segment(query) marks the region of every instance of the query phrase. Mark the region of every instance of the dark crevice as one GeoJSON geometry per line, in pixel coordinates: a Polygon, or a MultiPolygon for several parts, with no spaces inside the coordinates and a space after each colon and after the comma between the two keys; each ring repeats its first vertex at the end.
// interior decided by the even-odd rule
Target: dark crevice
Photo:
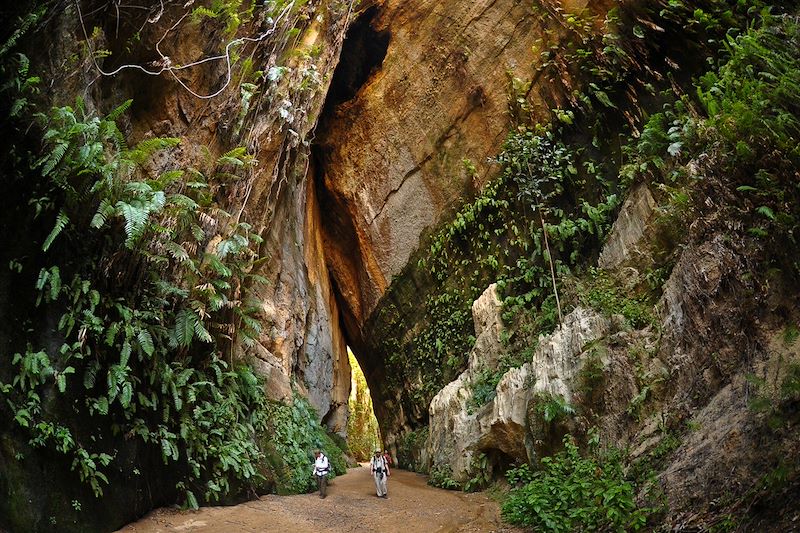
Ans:
{"type": "MultiPolygon", "coordinates": [[[[371,6],[362,12],[350,26],[343,44],[339,62],[333,74],[330,86],[318,122],[316,141],[311,147],[311,178],[314,182],[321,217],[325,254],[331,283],[342,315],[341,326],[349,345],[357,350],[363,345],[356,317],[358,311],[352,308],[353,302],[343,295],[340,286],[345,280],[336,278],[343,276],[347,278],[353,290],[360,291],[360,274],[364,269],[357,233],[346,204],[346,200],[329,188],[329,184],[336,181],[337,176],[329,174],[330,153],[334,148],[336,139],[328,137],[328,131],[337,130],[337,136],[343,133],[333,126],[338,119],[336,112],[338,106],[353,99],[367,82],[381,67],[387,52],[390,39],[389,31],[378,31],[373,26],[379,15],[378,6],[371,6]]],[[[368,375],[370,366],[368,362],[359,360],[368,375]]]]}
{"type": "Polygon", "coordinates": [[[331,116],[337,106],[354,98],[373,73],[380,69],[387,52],[390,39],[390,31],[376,31],[372,25],[378,13],[378,6],[372,6],[363,12],[351,25],[343,44],[339,62],[334,72],[323,109],[320,118],[320,123],[324,125],[331,116]]]}

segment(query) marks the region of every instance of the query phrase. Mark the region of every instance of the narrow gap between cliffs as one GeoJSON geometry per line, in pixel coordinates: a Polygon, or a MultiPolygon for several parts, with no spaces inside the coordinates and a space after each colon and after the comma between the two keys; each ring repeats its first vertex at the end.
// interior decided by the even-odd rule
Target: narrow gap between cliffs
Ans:
{"type": "Polygon", "coordinates": [[[364,462],[369,460],[374,450],[381,448],[381,439],[377,419],[374,412],[370,390],[363,372],[357,358],[348,345],[347,349],[351,372],[351,392],[348,400],[349,414],[347,429],[347,443],[351,454],[358,462],[364,462]]]}
{"type": "Polygon", "coordinates": [[[369,79],[371,75],[380,69],[387,52],[390,36],[389,31],[378,31],[372,26],[378,14],[378,6],[372,6],[364,11],[350,26],[343,44],[339,62],[336,66],[320,117],[320,125],[324,128],[327,119],[333,115],[336,107],[343,103],[352,100],[369,79]]]}
{"type": "MultiPolygon", "coordinates": [[[[352,351],[348,348],[354,380],[357,373],[363,376],[369,402],[369,416],[375,419],[371,396],[377,395],[379,405],[381,380],[377,377],[381,371],[379,362],[372,360],[361,336],[361,278],[365,270],[356,227],[352,220],[350,200],[341,193],[346,188],[340,185],[347,169],[335,168],[331,163],[331,156],[347,136],[348,116],[359,93],[380,70],[387,52],[391,36],[389,31],[376,29],[380,14],[378,6],[371,6],[360,13],[350,26],[342,46],[340,58],[332,76],[330,86],[318,120],[314,141],[311,146],[311,159],[310,172],[319,209],[325,261],[340,317],[334,328],[338,327],[352,351]]],[[[355,388],[355,380],[350,384],[355,388]]]]}

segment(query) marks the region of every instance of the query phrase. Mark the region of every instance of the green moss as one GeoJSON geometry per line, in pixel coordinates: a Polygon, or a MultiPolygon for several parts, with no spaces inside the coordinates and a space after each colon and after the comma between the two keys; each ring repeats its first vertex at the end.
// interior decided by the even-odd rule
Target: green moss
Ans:
{"type": "Polygon", "coordinates": [[[627,289],[606,271],[590,267],[577,283],[577,298],[580,303],[598,310],[608,316],[615,314],[622,315],[631,327],[638,328],[656,324],[656,316],[654,312],[654,303],[648,294],[636,294],[633,288],[627,289]]]}

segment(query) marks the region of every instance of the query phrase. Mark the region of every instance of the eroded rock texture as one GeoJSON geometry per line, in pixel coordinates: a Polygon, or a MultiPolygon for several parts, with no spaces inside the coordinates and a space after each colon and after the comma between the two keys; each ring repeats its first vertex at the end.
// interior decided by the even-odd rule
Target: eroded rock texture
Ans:
{"type": "MultiPolygon", "coordinates": [[[[487,309],[486,300],[497,302],[494,284],[475,303],[473,309],[477,335],[476,346],[470,354],[470,366],[454,381],[449,384],[431,401],[429,416],[429,435],[423,460],[429,465],[449,465],[454,480],[464,482],[471,476],[473,458],[479,451],[502,456],[507,463],[513,461],[531,461],[540,456],[545,444],[551,444],[552,437],[537,411],[542,403],[556,398],[571,405],[580,394],[580,374],[587,359],[594,357],[593,343],[605,337],[611,329],[611,322],[593,311],[579,308],[566,316],[560,328],[551,335],[542,338],[530,361],[505,373],[496,386],[496,394],[485,406],[474,403],[474,384],[479,373],[485,370],[496,371],[499,356],[504,352],[500,338],[502,327],[499,317],[499,304],[487,309]],[[483,328],[478,325],[484,323],[488,314],[494,328],[483,328]]],[[[607,353],[597,359],[598,371],[610,373],[615,363],[607,353]]],[[[629,384],[622,397],[630,397],[632,388],[629,384]]]]}

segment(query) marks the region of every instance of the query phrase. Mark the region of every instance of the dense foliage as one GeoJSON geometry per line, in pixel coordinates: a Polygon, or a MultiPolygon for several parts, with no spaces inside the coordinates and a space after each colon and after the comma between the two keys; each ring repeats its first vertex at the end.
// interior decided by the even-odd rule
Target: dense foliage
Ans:
{"type": "MultiPolygon", "coordinates": [[[[731,245],[745,247],[758,262],[750,275],[762,284],[784,277],[797,280],[800,270],[796,255],[800,192],[796,179],[800,163],[800,25],[796,17],[764,15],[758,27],[738,36],[729,36],[725,42],[725,59],[719,67],[698,79],[696,97],[682,96],[649,118],[640,138],[625,148],[629,161],[620,171],[640,176],[643,171],[659,194],[661,217],[654,243],[656,268],[669,268],[670,254],[689,238],[688,221],[702,217],[706,224],[717,223],[729,233],[726,238],[731,242],[736,231],[741,232],[731,245]],[[726,218],[738,222],[728,226],[726,218]]],[[[563,451],[541,460],[537,469],[510,470],[509,481],[522,485],[512,490],[503,506],[503,517],[514,523],[550,531],[599,530],[636,530],[643,526],[650,510],[636,508],[635,484],[623,474],[625,466],[618,455],[582,457],[569,437],[563,451]]],[[[606,275],[591,269],[579,283],[582,301],[606,312],[620,312],[636,327],[644,327],[653,319],[644,301],[625,297],[606,275]]],[[[786,406],[797,399],[797,364],[786,364],[781,381],[767,394],[764,380],[751,378],[759,391],[750,406],[765,414],[769,427],[786,425],[786,406]]],[[[668,431],[659,445],[630,468],[629,475],[642,480],[663,465],[663,458],[680,446],[680,438],[668,431]]],[[[743,498],[765,498],[769,487],[784,487],[798,472],[782,463],[743,498]]],[[[653,384],[641,383],[640,392],[631,402],[629,414],[636,417],[653,384]]],[[[718,522],[722,528],[735,527],[735,514],[728,514],[718,522]]],[[[796,327],[792,325],[784,331],[784,343],[794,343],[796,327]]],[[[742,513],[735,497],[730,494],[730,509],[742,513]]],[[[647,278],[649,282],[664,282],[662,275],[647,278]]]]}
{"type": "MultiPolygon", "coordinates": [[[[245,222],[221,209],[216,197],[221,183],[238,180],[255,161],[240,147],[190,168],[164,168],[153,157],[180,144],[177,138],[148,138],[131,147],[117,124],[131,105],[130,100],[102,118],[86,110],[82,101],[40,113],[35,104],[40,79],[32,75],[26,55],[4,56],[2,68],[14,78],[1,89],[8,100],[10,124],[30,133],[11,148],[16,171],[27,181],[29,220],[52,227],[28,253],[11,259],[8,266],[18,280],[34,279],[29,301],[17,302],[23,308],[37,307],[44,320],[45,331],[30,323],[24,348],[9,358],[13,378],[0,385],[0,416],[28,437],[31,446],[62,455],[80,480],[88,484],[97,498],[104,494],[118,459],[116,441],[136,439],[161,457],[176,474],[175,485],[190,507],[262,484],[265,460],[287,469],[278,485],[295,492],[311,488],[310,463],[314,447],[326,448],[337,472],[345,470],[341,453],[316,422],[316,415],[299,399],[291,406],[268,404],[261,378],[235,353],[254,342],[261,330],[252,290],[265,280],[255,273],[262,262],[261,237],[245,222]],[[280,457],[265,458],[265,453],[278,448],[280,457]]],[[[14,44],[5,44],[3,54],[14,44]]]]}
{"type": "Polygon", "coordinates": [[[267,461],[277,471],[277,487],[279,493],[300,493],[314,490],[316,486],[312,475],[313,451],[320,448],[330,460],[332,477],[346,473],[347,466],[344,453],[317,422],[317,416],[305,398],[295,396],[292,405],[274,402],[269,404],[267,408],[269,430],[269,435],[266,439],[267,461]]]}
{"type": "Polygon", "coordinates": [[[567,436],[564,440],[564,450],[550,457],[541,458],[541,469],[532,472],[526,468],[508,471],[509,482],[522,484],[517,488],[513,489],[503,504],[502,511],[504,519],[512,523],[543,531],[562,532],[585,531],[637,531],[645,525],[648,510],[637,508],[634,486],[624,478],[623,465],[619,455],[614,453],[582,457],[577,447],[567,436]]]}
{"type": "MultiPolygon", "coordinates": [[[[735,38],[764,5],[760,0],[682,2],[678,0],[645,6],[631,4],[616,8],[601,16],[589,9],[573,12],[534,7],[543,20],[557,19],[559,31],[547,31],[535,48],[540,52],[530,81],[511,78],[509,105],[515,125],[496,160],[500,176],[486,185],[475,198],[469,199],[426,239],[410,264],[390,287],[370,326],[376,350],[383,354],[390,386],[405,387],[405,401],[422,412],[436,392],[463,369],[474,340],[471,304],[492,282],[497,282],[504,296],[504,320],[511,330],[510,351],[530,353],[539,334],[551,331],[565,312],[587,297],[559,300],[571,275],[580,275],[596,256],[627,187],[654,167],[643,160],[635,169],[625,148],[626,138],[639,136],[644,109],[675,97],[664,77],[683,77],[680,61],[696,71],[698,63],[718,50],[720,38],[735,38]],[[568,99],[553,110],[551,124],[543,127],[541,111],[529,102],[533,80],[545,80],[568,99]],[[675,42],[686,43],[689,49],[673,49],[675,42]],[[426,289],[420,298],[418,287],[426,289]]],[[[607,283],[587,299],[597,301],[608,311],[611,304],[625,306],[625,317],[639,324],[651,319],[641,305],[648,306],[656,294],[635,294],[630,301],[607,283]]],[[[649,275],[656,285],[666,277],[672,265],[666,259],[649,275]]],[[[473,173],[476,168],[465,158],[465,173],[473,173]]],[[[495,381],[496,376],[486,376],[482,383],[495,381]]],[[[664,148],[680,149],[670,141],[664,148]]]]}

